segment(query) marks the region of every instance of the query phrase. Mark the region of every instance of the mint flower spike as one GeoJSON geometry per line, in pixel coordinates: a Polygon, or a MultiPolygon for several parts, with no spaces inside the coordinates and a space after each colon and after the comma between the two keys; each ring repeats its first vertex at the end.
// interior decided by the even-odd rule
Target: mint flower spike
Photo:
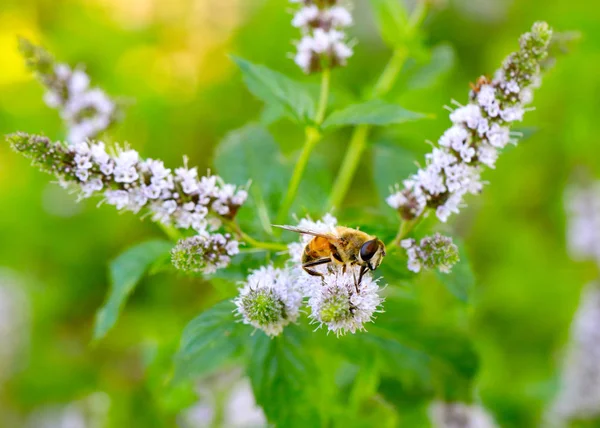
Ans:
{"type": "Polygon", "coordinates": [[[408,259],[408,269],[416,273],[420,272],[422,268],[429,270],[437,268],[441,273],[450,273],[451,269],[459,260],[459,254],[458,247],[453,243],[451,238],[437,233],[434,236],[422,238],[418,245],[414,239],[406,239],[401,242],[401,246],[407,251],[408,259]]]}
{"type": "Polygon", "coordinates": [[[577,310],[571,324],[569,344],[565,358],[560,379],[560,386],[556,396],[546,416],[548,426],[568,426],[575,421],[592,420],[600,416],[600,356],[600,283],[590,283],[583,290],[577,310]]]}
{"type": "Polygon", "coordinates": [[[440,221],[445,222],[452,213],[458,213],[466,193],[477,194],[482,191],[481,173],[485,167],[494,168],[500,150],[510,143],[517,144],[510,132],[510,126],[517,121],[521,121],[526,110],[525,106],[532,101],[532,90],[540,85],[540,64],[546,57],[552,32],[546,23],[540,22],[534,24],[530,32],[520,37],[520,51],[510,54],[491,80],[482,76],[469,94],[469,103],[452,111],[450,117],[453,124],[440,138],[436,147],[426,157],[426,165],[415,174],[403,182],[403,186],[396,185],[395,191],[387,199],[387,203],[398,211],[404,220],[412,220],[420,216],[427,209],[434,209],[440,221]]]}
{"type": "Polygon", "coordinates": [[[172,263],[176,269],[190,273],[197,273],[210,274],[214,273],[219,269],[227,267],[231,261],[231,257],[239,253],[239,242],[233,239],[231,235],[218,233],[210,234],[203,232],[195,236],[180,240],[171,252],[171,257],[172,263]]]}
{"type": "Polygon", "coordinates": [[[373,321],[376,312],[383,312],[381,305],[384,299],[379,294],[380,288],[375,280],[368,274],[363,276],[358,293],[356,287],[357,270],[350,269],[344,274],[339,268],[338,271],[324,276],[322,281],[314,283],[310,291],[308,304],[311,309],[310,317],[313,322],[323,326],[338,336],[344,335],[348,332],[354,333],[365,330],[364,324],[373,321]]]}
{"type": "Polygon", "coordinates": [[[236,306],[236,312],[241,317],[243,322],[263,331],[268,335],[272,337],[279,335],[287,325],[294,322],[298,319],[302,302],[302,295],[296,285],[296,277],[289,269],[281,269],[270,266],[265,266],[252,272],[242,284],[238,297],[233,300],[236,306]]]}
{"type": "Polygon", "coordinates": [[[117,147],[113,153],[108,153],[103,142],[90,141],[68,146],[41,136],[18,133],[7,137],[12,148],[32,160],[33,165],[56,176],[63,187],[75,189],[81,199],[102,194],[104,202],[121,210],[150,215],[153,221],[183,229],[193,229],[200,233],[220,228],[223,219],[233,219],[247,197],[246,190],[224,182],[220,177],[213,175],[198,177],[197,168],[188,168],[186,162],[172,173],[160,160],[142,159],[135,150],[117,147]]]}
{"type": "Polygon", "coordinates": [[[567,241],[569,253],[574,260],[593,260],[600,265],[600,182],[595,182],[577,186],[573,185],[568,187],[565,193],[565,207],[567,214],[567,241]]]}
{"type": "Polygon", "coordinates": [[[345,66],[348,58],[354,53],[346,40],[346,35],[343,30],[354,22],[348,9],[338,0],[291,0],[292,3],[299,3],[303,6],[296,12],[291,24],[302,31],[302,39],[296,44],[297,50],[294,61],[304,72],[308,74],[336,67],[345,66]]]}
{"type": "Polygon", "coordinates": [[[121,113],[116,103],[102,89],[90,87],[90,77],[80,68],[73,69],[67,64],[57,63],[49,53],[41,47],[33,45],[25,39],[19,38],[19,47],[29,69],[35,73],[37,77],[47,90],[44,96],[45,103],[50,107],[58,110],[68,129],[68,135],[67,140],[72,144],[78,143],[97,136],[117,121],[121,113]]]}
{"type": "Polygon", "coordinates": [[[431,403],[428,410],[430,420],[434,428],[497,428],[495,421],[486,409],[476,404],[470,404],[459,402],[446,402],[436,400],[431,403]]]}

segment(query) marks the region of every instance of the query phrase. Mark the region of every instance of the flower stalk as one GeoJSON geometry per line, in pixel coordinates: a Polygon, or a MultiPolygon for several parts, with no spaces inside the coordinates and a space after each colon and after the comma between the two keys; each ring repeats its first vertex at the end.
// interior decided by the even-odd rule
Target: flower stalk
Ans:
{"type": "MultiPolygon", "coordinates": [[[[368,125],[358,125],[353,132],[343,160],[332,188],[328,202],[329,209],[335,209],[340,207],[344,200],[349,190],[359,164],[367,145],[367,140],[371,127],[368,125]]],[[[406,61],[410,54],[409,46],[403,45],[396,48],[387,64],[372,90],[369,99],[376,99],[386,95],[391,90],[402,70],[406,61]]],[[[419,1],[409,20],[409,27],[407,31],[408,36],[412,37],[416,32],[420,26],[425,16],[427,8],[427,1],[419,1]]]]}
{"type": "MultiPolygon", "coordinates": [[[[305,129],[305,138],[302,150],[300,156],[297,161],[285,195],[276,218],[276,223],[281,224],[285,223],[287,219],[292,205],[294,201],[305,170],[313,150],[322,137],[322,135],[318,128],[324,119],[329,96],[330,78],[330,69],[325,69],[322,74],[321,88],[320,92],[319,101],[315,118],[315,126],[307,126],[305,129]]],[[[278,229],[274,233],[278,235],[282,232],[278,229]]]]}

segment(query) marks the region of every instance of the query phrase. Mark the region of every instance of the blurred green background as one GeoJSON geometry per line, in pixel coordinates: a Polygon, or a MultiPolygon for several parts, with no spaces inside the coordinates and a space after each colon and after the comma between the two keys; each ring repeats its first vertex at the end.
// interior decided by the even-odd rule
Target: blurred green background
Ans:
{"type": "MultiPolygon", "coordinates": [[[[444,46],[443,67],[431,76],[411,60],[389,98],[412,110],[436,114],[436,118],[379,134],[421,155],[430,149],[423,141],[437,139],[450,122],[442,106],[453,98],[465,102],[469,82],[496,69],[505,55],[516,48],[518,36],[538,20],[546,20],[557,30],[578,30],[584,35],[579,47],[548,73],[534,103],[536,110],[526,116],[524,126],[535,128],[530,137],[501,157],[495,170],[484,173],[489,184],[452,223],[455,233],[465,240],[477,278],[476,296],[470,312],[470,322],[482,360],[477,393],[501,426],[534,427],[556,388],[558,364],[581,288],[598,274],[593,265],[572,262],[565,250],[563,189],[575,171],[583,168],[589,175],[599,175],[600,93],[600,14],[594,1],[532,0],[457,0],[437,3],[425,22],[424,31],[428,46],[444,46]]],[[[18,334],[0,336],[0,346],[13,362],[0,364],[0,427],[31,425],[41,410],[80,400],[93,401],[92,408],[106,413],[105,426],[175,426],[179,411],[194,404],[196,394],[187,386],[165,392],[164,379],[184,325],[198,312],[221,298],[219,291],[198,279],[184,279],[162,274],[145,279],[132,297],[117,326],[100,344],[90,345],[94,312],[102,304],[107,288],[107,262],[134,242],[162,234],[154,224],[91,202],[78,203],[4,144],[0,144],[0,281],[25,292],[13,318],[25,319],[18,334]]],[[[290,4],[284,0],[128,0],[3,0],[0,5],[0,135],[20,130],[62,139],[65,133],[57,113],[42,104],[43,89],[26,70],[17,50],[17,34],[47,47],[60,61],[85,64],[94,84],[129,100],[125,120],[110,131],[109,141],[128,142],[144,156],[160,157],[173,168],[185,153],[201,172],[210,166],[214,146],[228,132],[260,117],[261,104],[249,94],[228,54],[234,54],[316,84],[318,77],[304,77],[289,56],[298,32],[290,26],[290,4]]],[[[333,72],[333,89],[339,94],[356,97],[377,77],[390,55],[374,25],[367,0],[353,1],[356,24],[349,32],[358,43],[347,68],[333,72]]],[[[349,133],[343,132],[327,138],[316,150],[333,176],[337,170],[349,133]]],[[[302,132],[284,121],[271,128],[284,153],[292,157],[301,146],[302,132]]],[[[346,207],[378,203],[372,179],[358,174],[346,207]]],[[[448,297],[432,292],[423,297],[433,317],[448,297]]],[[[371,156],[364,157],[364,169],[370,168],[371,156]]],[[[388,185],[405,177],[390,177],[388,185]]]]}

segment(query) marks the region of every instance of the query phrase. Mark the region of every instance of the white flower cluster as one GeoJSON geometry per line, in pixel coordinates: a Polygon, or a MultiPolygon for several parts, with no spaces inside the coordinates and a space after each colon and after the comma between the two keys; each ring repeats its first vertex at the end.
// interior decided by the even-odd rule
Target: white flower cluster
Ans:
{"type": "Polygon", "coordinates": [[[114,154],[108,153],[103,142],[78,143],[67,147],[59,143],[53,143],[48,138],[19,133],[9,137],[12,147],[33,160],[33,164],[59,177],[62,185],[76,184],[83,198],[102,193],[106,202],[120,210],[126,210],[138,213],[143,209],[151,215],[152,220],[168,226],[172,225],[184,229],[192,228],[199,232],[217,229],[221,224],[221,218],[232,219],[248,196],[246,190],[237,188],[233,185],[224,183],[220,177],[213,175],[198,177],[197,169],[185,166],[175,169],[174,173],[159,160],[141,158],[135,150],[117,148],[114,154]]]}
{"type": "Polygon", "coordinates": [[[437,217],[444,223],[452,213],[458,213],[466,194],[476,194],[482,191],[483,184],[480,177],[484,165],[493,169],[500,150],[510,143],[517,143],[511,136],[509,128],[513,122],[522,120],[525,110],[524,106],[532,100],[532,88],[539,86],[540,72],[540,61],[544,59],[551,34],[546,23],[535,23],[531,32],[521,37],[521,50],[509,56],[491,81],[482,76],[470,94],[470,103],[465,106],[460,106],[449,115],[453,125],[442,135],[433,151],[426,156],[426,165],[404,182],[403,190],[397,185],[394,193],[387,198],[388,204],[399,211],[404,220],[412,220],[419,216],[428,208],[435,209],[437,217]]]}
{"type": "Polygon", "coordinates": [[[570,426],[569,421],[588,419],[600,417],[600,285],[593,283],[585,288],[571,326],[570,345],[561,377],[560,389],[548,416],[549,421],[554,422],[548,426],[570,426]]]}
{"type": "Polygon", "coordinates": [[[22,368],[28,359],[30,335],[30,328],[29,299],[19,278],[11,271],[0,267],[0,390],[3,385],[14,373],[22,368]]]}
{"type": "Polygon", "coordinates": [[[311,309],[310,319],[322,326],[326,326],[328,330],[339,336],[349,332],[353,333],[365,329],[364,324],[373,321],[375,312],[382,312],[381,307],[383,300],[379,295],[379,286],[369,273],[363,276],[358,293],[356,289],[356,280],[358,272],[353,269],[349,269],[345,274],[339,271],[324,276],[323,282],[314,285],[310,291],[308,304],[311,309]]]}
{"type": "Polygon", "coordinates": [[[181,240],[176,245],[171,252],[171,257],[172,263],[176,269],[186,272],[201,272],[204,274],[211,274],[220,269],[228,266],[232,257],[239,253],[239,243],[229,234],[214,233],[210,234],[205,231],[203,231],[195,236],[181,240]]]}
{"type": "Polygon", "coordinates": [[[243,284],[238,297],[234,301],[237,307],[237,311],[244,323],[260,329],[270,336],[275,336],[280,334],[285,326],[297,320],[302,302],[302,296],[296,284],[295,277],[289,269],[279,269],[269,265],[252,272],[243,284]]]}
{"type": "Polygon", "coordinates": [[[20,50],[26,61],[27,66],[33,71],[47,90],[44,96],[44,100],[47,105],[60,111],[61,116],[68,128],[68,141],[72,144],[78,143],[97,136],[117,120],[119,115],[118,106],[100,89],[90,87],[90,77],[80,69],[72,69],[69,65],[56,63],[52,55],[42,48],[34,45],[24,39],[20,39],[20,50]]]}
{"type": "Polygon", "coordinates": [[[301,3],[302,7],[296,12],[292,21],[293,26],[302,30],[303,37],[297,44],[297,52],[295,56],[295,63],[306,73],[313,73],[323,69],[346,65],[346,61],[354,53],[346,41],[346,36],[343,29],[351,25],[353,21],[350,12],[336,0],[290,0],[294,3],[301,3]]]}
{"type": "Polygon", "coordinates": [[[486,410],[480,406],[476,405],[471,405],[459,402],[453,402],[433,401],[429,407],[429,413],[430,419],[434,428],[494,428],[497,426],[492,417],[488,414],[486,410]]]}
{"type": "Polygon", "coordinates": [[[52,84],[48,85],[44,100],[48,106],[58,109],[69,130],[67,139],[72,145],[95,137],[108,128],[116,120],[116,105],[100,88],[90,88],[90,78],[84,71],[77,69],[71,69],[67,64],[55,64],[53,78],[45,79],[52,84]]]}
{"type": "Polygon", "coordinates": [[[414,239],[406,239],[401,242],[401,246],[407,251],[408,261],[408,269],[416,273],[420,272],[422,268],[429,269],[437,268],[441,273],[449,273],[451,269],[459,260],[458,247],[453,243],[451,238],[436,233],[434,236],[422,238],[418,245],[414,239]]]}
{"type": "MultiPolygon", "coordinates": [[[[296,319],[303,303],[303,298],[307,298],[311,312],[310,317],[312,321],[326,327],[337,335],[364,330],[364,324],[372,321],[375,313],[380,311],[383,300],[379,295],[380,288],[369,272],[363,276],[358,293],[355,286],[358,276],[358,268],[348,268],[344,273],[339,265],[322,265],[311,268],[323,274],[323,277],[309,275],[301,267],[302,252],[312,237],[307,235],[300,235],[300,241],[288,244],[289,264],[283,269],[263,268],[250,274],[235,302],[246,323],[262,329],[269,335],[281,334],[283,327],[296,319]],[[271,302],[270,308],[286,308],[286,311],[272,310],[266,311],[260,308],[263,301],[271,302]],[[254,320],[257,315],[253,315],[259,308],[263,323],[254,320]],[[279,318],[271,316],[279,313],[279,318]]],[[[304,229],[325,233],[335,233],[337,219],[328,213],[320,220],[314,221],[307,218],[300,220],[297,227],[304,229]]]]}
{"type": "Polygon", "coordinates": [[[570,254],[577,260],[593,260],[600,265],[600,181],[584,187],[571,187],[566,191],[565,198],[565,206],[567,213],[567,240],[570,254]]]}

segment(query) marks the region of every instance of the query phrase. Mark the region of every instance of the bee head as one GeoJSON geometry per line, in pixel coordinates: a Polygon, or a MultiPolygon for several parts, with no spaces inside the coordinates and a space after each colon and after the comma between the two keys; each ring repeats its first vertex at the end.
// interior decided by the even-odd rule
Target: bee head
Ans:
{"type": "Polygon", "coordinates": [[[380,240],[376,238],[365,242],[361,247],[359,254],[360,261],[364,264],[371,270],[375,270],[381,264],[382,260],[385,255],[385,244],[380,240]]]}

